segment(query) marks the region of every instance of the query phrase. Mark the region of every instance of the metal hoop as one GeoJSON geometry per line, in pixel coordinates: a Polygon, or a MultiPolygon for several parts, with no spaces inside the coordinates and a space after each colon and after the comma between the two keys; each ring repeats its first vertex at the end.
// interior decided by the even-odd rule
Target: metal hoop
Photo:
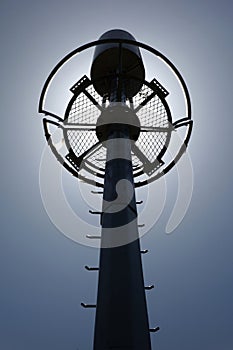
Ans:
{"type": "MultiPolygon", "coordinates": [[[[186,84],[182,76],[178,70],[172,62],[165,56],[162,53],[146,44],[136,41],[125,39],[103,39],[101,40],[93,41],[77,48],[65,56],[53,69],[46,80],[44,85],[40,96],[39,103],[38,112],[55,117],[62,122],[62,119],[56,115],[44,109],[45,101],[47,92],[52,81],[54,77],[61,67],[65,64],[76,55],[89,48],[103,44],[110,43],[128,44],[137,46],[146,50],[150,52],[161,59],[171,70],[177,79],[180,83],[183,90],[187,114],[185,118],[181,118],[186,120],[185,124],[188,129],[183,143],[175,157],[162,171],[158,173],[154,176],[146,180],[139,182],[135,183],[135,187],[140,187],[150,183],[158,179],[164,175],[174,167],[186,150],[191,135],[193,123],[191,119],[191,101],[188,89],[186,84]]],[[[66,169],[70,171],[72,174],[78,178],[83,178],[79,173],[75,174],[73,169],[66,164],[66,169]]],[[[103,185],[91,180],[87,182],[94,184],[99,187],[103,187],[103,185]]],[[[55,154],[60,163],[64,166],[64,163],[57,154],[55,154]]],[[[51,148],[51,141],[50,146],[51,148]]]]}

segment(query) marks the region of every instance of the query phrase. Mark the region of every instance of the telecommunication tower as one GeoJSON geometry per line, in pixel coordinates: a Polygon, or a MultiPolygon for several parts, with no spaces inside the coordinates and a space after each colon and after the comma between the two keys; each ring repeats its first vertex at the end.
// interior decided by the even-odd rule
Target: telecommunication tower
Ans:
{"type": "Polygon", "coordinates": [[[100,215],[101,235],[88,239],[100,239],[100,260],[98,268],[85,267],[99,272],[97,303],[93,305],[82,303],[83,308],[96,307],[94,350],[114,349],[151,350],[150,332],[156,332],[160,327],[150,329],[149,325],[145,290],[154,288],[144,284],[141,255],[148,251],[142,251],[140,247],[138,216],[135,189],[144,186],[166,174],[177,162],[185,151],[192,131],[191,106],[188,90],[182,77],[176,68],[163,54],[147,45],[139,42],[128,32],[116,29],[104,33],[99,40],[85,45],[75,50],[62,59],[53,70],[46,81],[41,94],[38,111],[52,118],[43,120],[46,139],[57,159],[71,174],[87,183],[103,189],[92,193],[103,194],[103,203],[101,212],[89,212],[100,215]],[[45,109],[44,102],[51,81],[63,64],[76,55],[91,47],[95,47],[89,78],[85,75],[70,88],[73,95],[66,109],[65,115],[61,117],[45,109]],[[145,69],[140,50],[146,50],[158,57],[169,66],[182,86],[186,105],[186,116],[174,121],[166,98],[169,93],[156,78],[149,82],[145,78],[145,69]],[[163,158],[168,148],[172,134],[180,127],[186,128],[184,139],[175,157],[167,165],[163,158]],[[67,150],[66,155],[61,155],[53,143],[48,125],[54,125],[62,130],[67,150]]]}

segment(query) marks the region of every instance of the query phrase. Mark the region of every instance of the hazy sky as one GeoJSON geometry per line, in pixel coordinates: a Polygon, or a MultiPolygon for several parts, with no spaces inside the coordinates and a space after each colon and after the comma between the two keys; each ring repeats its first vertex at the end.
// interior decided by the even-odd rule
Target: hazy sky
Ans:
{"type": "Polygon", "coordinates": [[[193,107],[194,130],[189,149],[194,169],[194,192],[188,212],[180,226],[169,237],[164,233],[166,224],[173,206],[176,192],[172,174],[167,177],[168,195],[164,212],[154,229],[142,239],[142,248],[150,248],[150,254],[143,258],[145,279],[148,284],[153,283],[157,286],[147,297],[151,327],[159,325],[162,331],[152,336],[153,349],[164,350],[233,350],[233,285],[232,172],[232,134],[233,124],[232,119],[233,6],[231,0],[213,1],[157,0],[133,1],[89,1],[22,1],[2,0],[0,5],[1,61],[1,145],[2,149],[1,172],[0,299],[0,348],[4,350],[90,350],[93,337],[94,311],[81,309],[80,302],[96,302],[97,274],[84,271],[84,265],[96,265],[98,261],[98,251],[72,242],[58,232],[49,219],[43,207],[39,189],[39,164],[45,141],[40,117],[37,112],[39,95],[46,77],[57,62],[66,54],[80,45],[98,38],[104,31],[114,28],[121,28],[130,31],[137,39],[158,49],[170,58],[181,71],[190,90],[193,107]]]}

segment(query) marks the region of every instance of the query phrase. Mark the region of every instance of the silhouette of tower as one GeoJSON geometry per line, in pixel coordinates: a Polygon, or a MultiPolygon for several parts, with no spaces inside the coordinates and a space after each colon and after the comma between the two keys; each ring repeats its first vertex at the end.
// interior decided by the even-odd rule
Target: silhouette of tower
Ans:
{"type": "Polygon", "coordinates": [[[101,212],[89,212],[100,215],[101,237],[89,237],[95,239],[100,238],[100,257],[99,268],[86,268],[90,270],[99,270],[98,292],[96,306],[82,303],[82,307],[96,307],[94,350],[115,349],[151,350],[150,331],[156,331],[160,328],[149,329],[145,290],[154,286],[145,287],[143,276],[140,242],[139,237],[135,188],[144,186],[159,178],[170,170],[183,154],[190,138],[192,128],[190,99],[187,88],[181,75],[172,63],[164,56],[153,48],[136,41],[132,35],[123,30],[110,30],[102,35],[99,40],[78,48],[65,57],[52,71],[45,84],[40,98],[39,111],[55,119],[55,120],[44,119],[45,136],[53,152],[61,164],[75,176],[92,185],[103,188],[103,203],[101,212]],[[51,80],[62,65],[76,54],[94,45],[95,49],[89,78],[85,75],[71,87],[72,96],[63,118],[44,109],[44,100],[51,80]],[[145,81],[145,70],[140,47],[161,58],[171,68],[183,87],[187,110],[187,116],[174,122],[166,99],[168,92],[155,78],[150,82],[145,81]],[[169,145],[172,133],[181,126],[187,129],[182,145],[174,158],[169,164],[165,164],[163,157],[169,145]],[[63,157],[53,144],[49,130],[51,124],[62,129],[68,153],[63,157]]]}
{"type": "MultiPolygon", "coordinates": [[[[106,161],[103,198],[105,202],[102,215],[102,246],[100,254],[100,265],[95,329],[94,350],[113,348],[126,349],[151,349],[149,331],[140,249],[137,221],[137,210],[134,189],[134,184],[131,154],[131,140],[136,142],[140,133],[140,123],[136,114],[127,106],[126,101],[132,102],[132,98],[140,91],[145,72],[141,56],[137,46],[132,47],[119,48],[117,44],[100,45],[96,48],[92,65],[91,74],[96,91],[102,96],[109,96],[109,104],[107,112],[103,112],[97,123],[97,135],[102,142],[106,141],[106,161]],[[126,185],[124,189],[125,196],[123,209],[114,211],[123,202],[121,197],[116,204],[116,185],[126,178],[133,188],[132,195],[126,185]],[[115,247],[111,246],[115,238],[126,243],[115,247]],[[97,78],[107,76],[104,84],[97,78]],[[123,239],[118,236],[124,235],[123,239]]],[[[135,40],[128,32],[118,30],[114,30],[104,34],[100,39],[126,39],[135,40]]]]}

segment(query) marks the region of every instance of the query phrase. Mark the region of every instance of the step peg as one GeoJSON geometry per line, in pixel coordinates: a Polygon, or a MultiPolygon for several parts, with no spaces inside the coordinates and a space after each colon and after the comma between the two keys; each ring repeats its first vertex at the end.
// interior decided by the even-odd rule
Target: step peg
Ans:
{"type": "Polygon", "coordinates": [[[86,304],[82,302],[81,305],[83,308],[96,308],[96,304],[86,304]]]}
{"type": "Polygon", "coordinates": [[[91,193],[94,194],[103,194],[103,191],[93,191],[92,189],[91,193]]]}
{"type": "Polygon", "coordinates": [[[136,204],[142,204],[143,202],[143,200],[139,201],[136,201],[136,204]]]}
{"type": "Polygon", "coordinates": [[[141,254],[146,254],[150,251],[147,249],[143,250],[141,250],[141,254]]]}
{"type": "Polygon", "coordinates": [[[144,227],[146,225],[144,224],[138,224],[139,229],[140,227],[144,227]]]}
{"type": "Polygon", "coordinates": [[[98,215],[102,215],[102,212],[90,210],[89,211],[90,214],[98,215]]]}
{"type": "Polygon", "coordinates": [[[91,271],[97,271],[100,269],[97,267],[90,267],[86,265],[85,268],[86,270],[91,271]]]}
{"type": "Polygon", "coordinates": [[[148,285],[150,286],[145,286],[145,290],[150,290],[154,289],[154,285],[148,285]]]}
{"type": "Polygon", "coordinates": [[[149,329],[150,332],[154,333],[159,331],[160,329],[160,327],[157,327],[149,329]]]}
{"type": "Polygon", "coordinates": [[[90,235],[86,235],[86,238],[91,239],[101,239],[101,236],[90,235]]]}

